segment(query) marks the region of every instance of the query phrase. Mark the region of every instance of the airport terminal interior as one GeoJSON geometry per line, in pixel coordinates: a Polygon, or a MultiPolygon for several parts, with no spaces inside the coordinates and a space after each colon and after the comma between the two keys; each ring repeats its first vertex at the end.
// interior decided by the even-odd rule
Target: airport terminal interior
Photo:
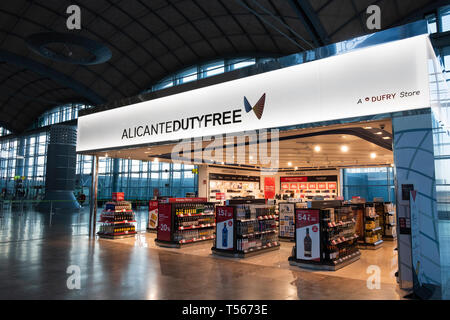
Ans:
{"type": "Polygon", "coordinates": [[[450,299],[450,136],[449,132],[450,6],[447,1],[359,1],[345,0],[129,1],[78,1],[82,25],[77,29],[77,8],[70,10],[68,1],[18,1],[0,4],[0,109],[0,299],[285,300],[391,300],[450,299]],[[370,4],[381,8],[381,29],[369,29],[366,21],[370,4]]]}

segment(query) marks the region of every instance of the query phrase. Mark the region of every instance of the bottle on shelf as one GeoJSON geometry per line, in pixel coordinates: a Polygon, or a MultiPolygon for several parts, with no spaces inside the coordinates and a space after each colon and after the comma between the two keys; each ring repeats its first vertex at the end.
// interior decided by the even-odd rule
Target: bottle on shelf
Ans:
{"type": "Polygon", "coordinates": [[[309,228],[306,228],[306,234],[304,238],[304,256],[307,257],[311,257],[312,255],[312,240],[309,234],[309,228]]]}

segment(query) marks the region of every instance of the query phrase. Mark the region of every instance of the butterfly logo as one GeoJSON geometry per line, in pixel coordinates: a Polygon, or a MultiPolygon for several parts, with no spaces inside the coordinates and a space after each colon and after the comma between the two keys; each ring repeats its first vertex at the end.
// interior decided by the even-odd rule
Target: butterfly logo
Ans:
{"type": "Polygon", "coordinates": [[[246,112],[249,113],[252,109],[258,119],[261,119],[263,113],[265,102],[265,98],[266,94],[264,93],[253,107],[252,108],[246,97],[244,95],[244,104],[246,112]]]}

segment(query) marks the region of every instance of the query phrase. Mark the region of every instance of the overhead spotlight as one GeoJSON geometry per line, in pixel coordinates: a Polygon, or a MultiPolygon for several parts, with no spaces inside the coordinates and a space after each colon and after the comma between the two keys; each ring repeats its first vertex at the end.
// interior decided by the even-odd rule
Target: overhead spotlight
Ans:
{"type": "Polygon", "coordinates": [[[253,160],[253,156],[250,155],[249,158],[251,160],[253,160]]]}
{"type": "Polygon", "coordinates": [[[388,136],[385,136],[381,138],[387,140],[390,139],[392,138],[388,136]]]}
{"type": "Polygon", "coordinates": [[[384,133],[380,131],[375,133],[378,135],[380,135],[384,133]]]}
{"type": "Polygon", "coordinates": [[[340,149],[341,149],[342,152],[348,152],[349,149],[347,145],[342,145],[340,149]]]}
{"type": "Polygon", "coordinates": [[[375,155],[377,154],[373,152],[371,153],[370,154],[370,158],[375,159],[377,155],[375,155]]]}
{"type": "Polygon", "coordinates": [[[391,167],[394,167],[394,164],[392,162],[391,167]]]}
{"type": "Polygon", "coordinates": [[[298,170],[298,169],[297,165],[294,169],[294,170],[298,170]]]}
{"type": "Polygon", "coordinates": [[[363,128],[367,130],[371,129],[373,128],[369,126],[363,128]]]}
{"type": "Polygon", "coordinates": [[[288,166],[292,166],[292,162],[288,162],[288,166]]]}
{"type": "Polygon", "coordinates": [[[318,145],[317,144],[314,148],[315,153],[316,152],[320,152],[321,151],[321,147],[318,145]]]}

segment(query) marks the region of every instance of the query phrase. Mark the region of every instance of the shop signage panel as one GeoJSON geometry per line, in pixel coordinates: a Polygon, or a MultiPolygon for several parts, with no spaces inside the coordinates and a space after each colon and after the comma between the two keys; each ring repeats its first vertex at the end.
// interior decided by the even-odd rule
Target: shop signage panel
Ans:
{"type": "Polygon", "coordinates": [[[318,189],[324,190],[325,188],[326,190],[326,183],[318,183],[318,189]]]}
{"type": "Polygon", "coordinates": [[[171,230],[172,226],[171,211],[171,204],[163,203],[159,203],[158,208],[158,218],[157,239],[160,240],[167,241],[171,241],[171,230]]]}
{"type": "Polygon", "coordinates": [[[294,183],[291,183],[290,185],[290,189],[293,190],[299,189],[298,188],[298,184],[294,183]]]}
{"type": "Polygon", "coordinates": [[[280,182],[304,182],[308,181],[308,177],[304,176],[299,176],[301,177],[280,177],[280,182]]]}
{"type": "Polygon", "coordinates": [[[220,200],[225,200],[226,196],[225,197],[225,193],[216,193],[216,200],[222,201],[220,200]]]}
{"type": "Polygon", "coordinates": [[[281,185],[281,189],[285,190],[289,190],[289,183],[282,183],[281,185]]]}
{"type": "Polygon", "coordinates": [[[301,183],[300,185],[300,189],[302,189],[303,190],[308,188],[308,184],[306,183],[301,183]]]}
{"type": "Polygon", "coordinates": [[[198,197],[196,198],[167,198],[160,200],[160,203],[182,203],[189,202],[194,203],[203,202],[207,202],[207,198],[203,197],[198,197]]]}
{"type": "Polygon", "coordinates": [[[248,130],[268,129],[301,124],[319,122],[430,107],[428,64],[427,60],[430,43],[427,35],[419,36],[360,49],[331,57],[234,80],[131,105],[86,115],[78,118],[77,151],[107,150],[111,148],[144,145],[158,142],[177,141],[190,138],[242,132],[244,128],[248,130]],[[254,108],[248,109],[248,103],[254,107],[258,101],[262,101],[257,112],[254,108]]]}
{"type": "Polygon", "coordinates": [[[316,183],[308,183],[308,189],[316,189],[316,183]]]}
{"type": "Polygon", "coordinates": [[[336,183],[332,182],[327,184],[328,185],[328,189],[334,190],[335,188],[336,190],[336,183]]]}
{"type": "Polygon", "coordinates": [[[320,261],[320,233],[319,210],[309,209],[297,209],[295,213],[296,242],[296,259],[320,261]]]}
{"type": "Polygon", "coordinates": [[[112,195],[112,200],[115,201],[124,201],[124,192],[113,192],[112,195]]]}
{"type": "Polygon", "coordinates": [[[275,178],[273,177],[264,177],[264,193],[265,199],[273,199],[275,196],[275,178]]]}
{"type": "Polygon", "coordinates": [[[254,182],[260,182],[260,177],[258,176],[250,176],[240,175],[224,174],[210,173],[209,178],[211,180],[216,180],[235,181],[254,182]]]}
{"type": "Polygon", "coordinates": [[[229,206],[216,206],[216,233],[217,231],[216,240],[216,248],[224,250],[233,250],[234,229],[233,222],[233,218],[234,212],[233,207],[229,206]]]}

